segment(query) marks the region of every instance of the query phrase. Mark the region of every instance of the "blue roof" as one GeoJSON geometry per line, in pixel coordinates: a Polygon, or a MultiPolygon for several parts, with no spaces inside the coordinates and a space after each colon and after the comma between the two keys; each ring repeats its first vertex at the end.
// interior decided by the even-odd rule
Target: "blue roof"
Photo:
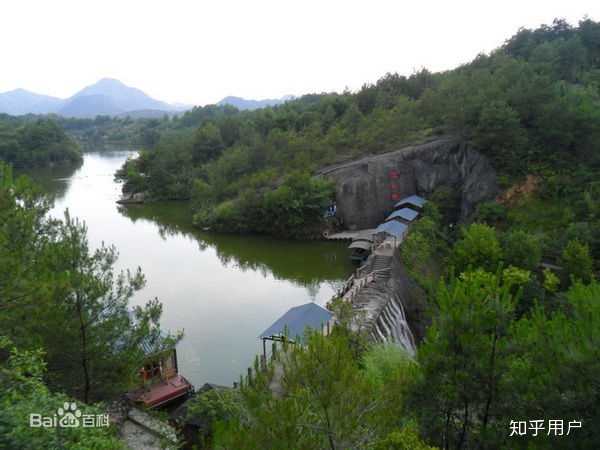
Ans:
{"type": "Polygon", "coordinates": [[[379,225],[376,229],[377,233],[381,232],[385,232],[389,234],[398,238],[403,236],[406,231],[408,227],[404,224],[398,221],[388,221],[390,222],[385,222],[379,225]]]}
{"type": "Polygon", "coordinates": [[[419,208],[422,208],[426,202],[427,201],[423,198],[419,196],[415,195],[411,195],[411,196],[405,198],[401,200],[394,205],[395,208],[403,205],[404,204],[409,204],[415,206],[419,208]]]}
{"type": "Polygon", "coordinates": [[[414,220],[418,215],[418,212],[415,211],[409,208],[402,208],[402,209],[395,211],[391,214],[384,220],[388,221],[397,218],[403,219],[410,222],[414,220]]]}
{"type": "Polygon", "coordinates": [[[333,313],[315,303],[310,302],[306,304],[291,308],[260,335],[259,338],[266,338],[276,336],[281,336],[285,335],[290,338],[294,339],[298,337],[302,338],[307,327],[318,330],[333,317],[333,313]]]}

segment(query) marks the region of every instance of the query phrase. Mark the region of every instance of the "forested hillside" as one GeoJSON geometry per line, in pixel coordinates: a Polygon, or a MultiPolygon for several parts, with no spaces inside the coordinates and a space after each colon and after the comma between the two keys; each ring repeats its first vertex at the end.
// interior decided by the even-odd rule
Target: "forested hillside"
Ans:
{"type": "Polygon", "coordinates": [[[82,161],[81,151],[78,145],[54,120],[46,119],[19,118],[0,114],[0,160],[10,164],[17,168],[39,167],[60,164],[72,164],[82,161]]]}
{"type": "MultiPolygon", "coordinates": [[[[440,134],[460,135],[492,159],[505,186],[528,173],[543,177],[545,188],[555,192],[585,191],[594,180],[600,157],[600,24],[585,18],[576,28],[561,20],[535,30],[521,30],[490,55],[480,55],[470,63],[448,72],[432,73],[424,69],[408,77],[388,73],[374,84],[367,84],[357,93],[309,95],[277,107],[248,112],[216,107],[196,108],[160,131],[155,142],[119,175],[127,180],[126,189],[147,192],[156,199],[194,198],[198,224],[224,230],[274,232],[261,218],[267,215],[251,213],[266,206],[256,195],[277,188],[292,171],[309,172],[322,165],[366,154],[384,151],[440,134]]],[[[296,199],[295,190],[284,194],[296,199]]],[[[304,211],[300,201],[299,212],[304,211]]]]}
{"type": "Polygon", "coordinates": [[[594,449],[600,446],[598,401],[600,302],[600,185],[600,24],[586,19],[575,28],[558,19],[550,26],[520,31],[497,50],[453,71],[434,74],[423,70],[408,78],[391,74],[355,93],[311,95],[275,108],[243,113],[213,109],[193,111],[199,126],[192,132],[173,127],[137,160],[128,162],[119,174],[131,191],[145,191],[155,198],[192,198],[198,225],[231,231],[247,231],[302,236],[296,231],[321,220],[317,212],[331,196],[331,186],[308,175],[319,166],[369,153],[381,152],[437,135],[457,135],[489,157],[497,171],[502,193],[498,199],[479,205],[467,222],[457,226],[451,186],[432,193],[423,216],[410,230],[398,253],[413,293],[402,302],[422,301],[426,328],[413,360],[396,346],[377,345],[348,325],[354,317],[351,303],[336,299],[329,304],[339,322],[331,336],[306,335],[307,345],[286,349],[268,370],[242,380],[240,391],[198,395],[189,410],[213,419],[203,436],[214,448],[399,449],[594,449]],[[275,385],[284,395],[273,395],[275,385]]]}

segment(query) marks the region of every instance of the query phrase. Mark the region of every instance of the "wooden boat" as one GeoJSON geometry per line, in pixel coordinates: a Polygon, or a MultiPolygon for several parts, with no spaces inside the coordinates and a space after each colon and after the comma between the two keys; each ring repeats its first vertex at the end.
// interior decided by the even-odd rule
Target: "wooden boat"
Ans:
{"type": "Polygon", "coordinates": [[[175,348],[171,347],[160,351],[147,354],[140,369],[139,373],[140,387],[126,394],[128,399],[149,408],[158,408],[179,400],[183,400],[194,392],[194,388],[190,382],[184,377],[178,373],[177,353],[175,348]]]}

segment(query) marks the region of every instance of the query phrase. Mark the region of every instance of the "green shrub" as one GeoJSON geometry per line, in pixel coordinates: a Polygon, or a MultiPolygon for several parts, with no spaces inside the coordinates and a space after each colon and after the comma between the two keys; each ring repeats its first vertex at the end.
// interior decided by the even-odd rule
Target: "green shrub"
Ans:
{"type": "Polygon", "coordinates": [[[542,247],[539,239],[535,236],[522,230],[508,231],[503,237],[502,244],[504,258],[504,262],[508,265],[519,267],[529,270],[535,270],[540,263],[542,256],[542,247]]]}
{"type": "Polygon", "coordinates": [[[482,268],[491,272],[495,272],[502,257],[502,250],[498,239],[495,230],[486,224],[475,223],[462,229],[462,237],[455,245],[451,256],[451,260],[458,273],[465,271],[470,267],[475,268],[482,268]]]}
{"type": "Polygon", "coordinates": [[[593,267],[593,262],[589,252],[589,247],[577,240],[569,241],[562,254],[561,261],[564,271],[565,276],[571,279],[581,281],[588,284],[592,279],[593,267]]]}

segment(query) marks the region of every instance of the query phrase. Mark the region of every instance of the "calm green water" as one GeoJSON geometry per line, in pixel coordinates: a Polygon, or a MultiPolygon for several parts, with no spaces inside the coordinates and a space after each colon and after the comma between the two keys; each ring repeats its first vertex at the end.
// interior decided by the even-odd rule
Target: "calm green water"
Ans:
{"type": "Polygon", "coordinates": [[[116,246],[120,255],[118,266],[123,269],[141,267],[147,278],[147,286],[134,297],[133,304],[141,304],[157,296],[163,303],[163,326],[172,330],[183,329],[186,335],[178,348],[179,369],[197,388],[206,382],[230,384],[251,365],[261,346],[257,336],[290,307],[312,301],[325,304],[352,270],[344,244],[328,242],[291,242],[262,237],[224,235],[200,232],[191,227],[187,205],[183,203],[165,203],[122,207],[115,203],[120,194],[120,185],[113,182],[113,174],[133,152],[120,151],[85,154],[83,165],[79,168],[57,169],[29,172],[33,178],[56,198],[52,215],[62,216],[66,208],[75,216],[86,222],[91,246],[96,247],[102,242],[116,246]]]}

